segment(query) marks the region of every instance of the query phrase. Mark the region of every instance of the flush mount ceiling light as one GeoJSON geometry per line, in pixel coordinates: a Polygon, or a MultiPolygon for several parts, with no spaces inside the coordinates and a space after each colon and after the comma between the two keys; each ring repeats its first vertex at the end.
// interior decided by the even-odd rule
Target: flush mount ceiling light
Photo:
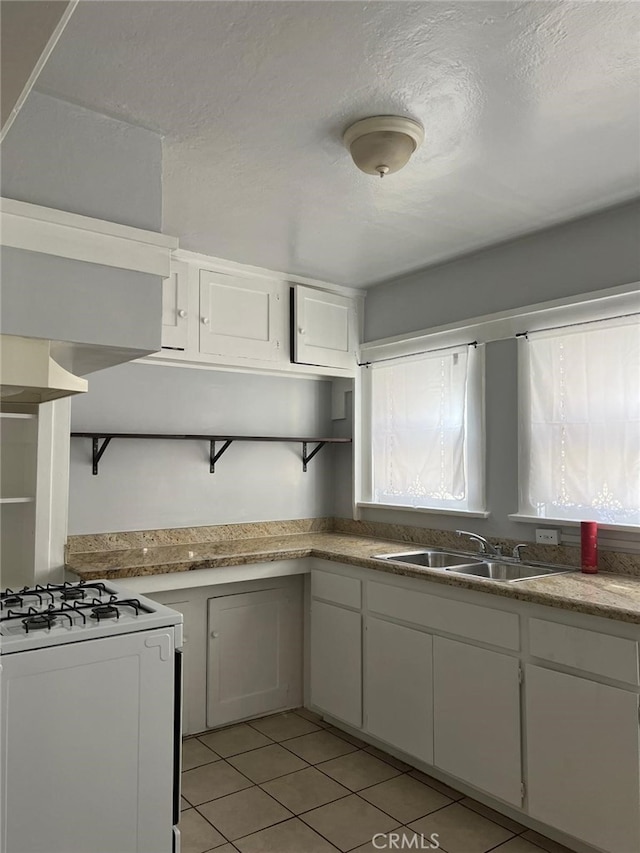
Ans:
{"type": "Polygon", "coordinates": [[[402,169],[422,143],[424,138],[424,128],[416,121],[408,118],[395,116],[376,116],[361,120],[347,128],[343,136],[343,142],[350,152],[356,166],[365,173],[382,177],[402,169]]]}

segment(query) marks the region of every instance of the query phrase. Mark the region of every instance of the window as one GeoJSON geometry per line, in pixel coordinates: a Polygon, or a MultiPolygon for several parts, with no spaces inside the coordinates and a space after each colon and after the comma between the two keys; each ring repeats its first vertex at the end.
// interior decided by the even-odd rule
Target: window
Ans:
{"type": "Polygon", "coordinates": [[[464,346],[444,351],[403,358],[370,366],[370,502],[381,505],[466,511],[483,510],[482,458],[483,430],[482,405],[483,348],[464,346]]]}
{"type": "Polygon", "coordinates": [[[521,513],[556,519],[589,520],[618,525],[640,525],[640,329],[636,316],[596,322],[531,334],[520,343],[521,385],[521,513]]]}

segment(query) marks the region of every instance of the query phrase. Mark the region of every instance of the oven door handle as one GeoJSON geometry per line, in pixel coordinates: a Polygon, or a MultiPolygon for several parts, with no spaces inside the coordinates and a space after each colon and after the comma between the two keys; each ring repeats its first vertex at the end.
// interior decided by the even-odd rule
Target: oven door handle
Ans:
{"type": "Polygon", "coordinates": [[[174,667],[174,728],[173,735],[174,739],[173,750],[173,826],[177,825],[180,819],[181,783],[181,758],[182,736],[182,682],[183,654],[182,650],[175,650],[174,667]]]}

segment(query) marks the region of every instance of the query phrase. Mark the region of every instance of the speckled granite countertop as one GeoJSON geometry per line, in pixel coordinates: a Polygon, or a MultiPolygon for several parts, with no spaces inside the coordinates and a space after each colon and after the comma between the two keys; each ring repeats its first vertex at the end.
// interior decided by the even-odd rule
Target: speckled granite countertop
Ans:
{"type": "Polygon", "coordinates": [[[640,577],[603,573],[591,576],[576,572],[515,583],[506,583],[458,576],[436,570],[373,559],[376,554],[408,551],[423,547],[407,542],[328,532],[309,533],[130,549],[71,553],[65,567],[84,580],[108,579],[116,581],[125,578],[300,558],[311,556],[404,576],[413,577],[515,599],[633,623],[640,624],[640,577]]]}

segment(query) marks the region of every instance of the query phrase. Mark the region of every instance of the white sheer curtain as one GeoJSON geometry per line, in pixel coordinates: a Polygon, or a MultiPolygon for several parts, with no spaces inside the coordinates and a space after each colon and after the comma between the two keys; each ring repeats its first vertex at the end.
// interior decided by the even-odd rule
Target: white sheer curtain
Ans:
{"type": "Polygon", "coordinates": [[[466,396],[468,369],[468,347],[372,367],[371,386],[372,458],[372,498],[374,502],[409,506],[440,507],[459,507],[466,503],[468,489],[465,467],[466,396]]]}
{"type": "Polygon", "coordinates": [[[613,524],[640,525],[640,328],[637,317],[579,325],[571,328],[530,334],[524,345],[528,361],[528,404],[524,413],[529,440],[528,483],[529,511],[544,517],[590,520],[613,524]]]}

